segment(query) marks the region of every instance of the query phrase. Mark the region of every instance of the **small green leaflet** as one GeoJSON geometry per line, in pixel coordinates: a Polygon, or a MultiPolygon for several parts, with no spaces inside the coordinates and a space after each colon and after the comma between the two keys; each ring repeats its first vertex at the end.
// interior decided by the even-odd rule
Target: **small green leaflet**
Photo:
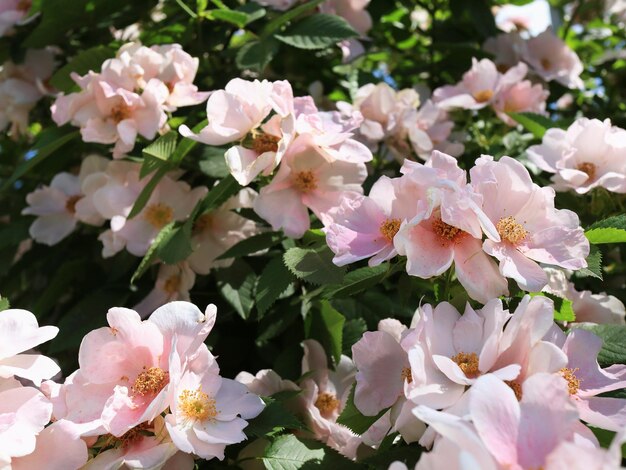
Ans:
{"type": "Polygon", "coordinates": [[[585,234],[590,243],[595,244],[620,243],[626,242],[626,215],[621,214],[597,222],[592,225],[586,230],[585,234]]]}
{"type": "Polygon", "coordinates": [[[338,284],[342,282],[344,278],[345,269],[337,266],[333,264],[332,259],[334,255],[328,247],[324,245],[313,248],[301,248],[297,247],[291,248],[284,254],[284,260],[285,264],[294,275],[299,278],[313,284],[338,284]]]}
{"type": "Polygon", "coordinates": [[[282,33],[273,35],[275,38],[287,44],[300,49],[322,49],[334,45],[343,40],[351,38],[358,37],[358,33],[341,16],[326,14],[319,14],[319,13],[306,18],[292,26],[282,33]]]}
{"type": "Polygon", "coordinates": [[[528,131],[532,133],[537,138],[541,139],[547,130],[548,129],[554,127],[559,127],[547,117],[534,113],[512,113],[507,113],[510,117],[520,124],[528,131]]]}

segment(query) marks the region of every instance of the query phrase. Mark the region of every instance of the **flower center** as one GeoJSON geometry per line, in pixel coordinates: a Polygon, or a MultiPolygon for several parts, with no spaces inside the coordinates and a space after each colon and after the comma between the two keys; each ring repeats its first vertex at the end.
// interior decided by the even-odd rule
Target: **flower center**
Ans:
{"type": "Polygon", "coordinates": [[[83,197],[80,195],[73,195],[68,198],[65,205],[66,210],[71,214],[75,214],[76,210],[75,205],[76,207],[76,203],[83,197]]]}
{"type": "Polygon", "coordinates": [[[390,242],[391,242],[399,230],[400,229],[401,221],[400,219],[387,219],[381,223],[379,230],[382,235],[390,242]]]}
{"type": "Polygon", "coordinates": [[[210,420],[214,420],[218,413],[215,399],[209,397],[206,393],[202,392],[201,387],[196,390],[185,389],[179,397],[179,406],[181,413],[188,418],[201,421],[210,420]]]}
{"type": "Polygon", "coordinates": [[[317,180],[315,176],[312,171],[308,170],[309,171],[302,171],[296,174],[294,181],[294,186],[300,191],[304,193],[308,192],[317,188],[317,180]]]}
{"type": "Polygon", "coordinates": [[[126,119],[130,117],[131,113],[131,109],[124,103],[120,103],[112,108],[110,112],[110,116],[113,121],[117,124],[126,119]]]}
{"type": "Polygon", "coordinates": [[[320,411],[323,416],[327,416],[333,413],[334,411],[339,409],[340,403],[338,399],[332,394],[325,392],[318,395],[315,405],[320,411]]]}
{"type": "Polygon", "coordinates": [[[195,220],[192,230],[192,235],[197,235],[202,233],[211,226],[212,222],[212,217],[210,213],[206,213],[195,220]]]}
{"type": "Polygon", "coordinates": [[[169,223],[174,219],[174,212],[172,208],[166,204],[162,203],[155,203],[147,207],[144,216],[147,221],[156,228],[159,229],[163,227],[169,223]]]}
{"type": "Polygon", "coordinates": [[[476,353],[467,353],[461,352],[450,358],[456,363],[457,363],[467,378],[475,378],[480,375],[479,366],[479,361],[478,357],[476,353]]]}
{"type": "Polygon", "coordinates": [[[163,290],[170,295],[174,294],[178,292],[181,284],[181,275],[176,274],[169,277],[164,283],[163,290]]]}
{"type": "Polygon", "coordinates": [[[444,222],[440,219],[435,219],[432,223],[432,228],[435,233],[439,236],[442,241],[447,242],[456,242],[466,233],[458,228],[450,225],[444,222]]]}
{"type": "Polygon", "coordinates": [[[144,396],[149,395],[156,395],[169,383],[169,373],[157,367],[146,368],[144,365],[143,370],[137,377],[131,388],[132,394],[144,396]]]}
{"type": "Polygon", "coordinates": [[[278,149],[278,143],[280,140],[280,138],[272,135],[262,133],[255,136],[252,143],[252,147],[254,151],[260,154],[267,152],[276,152],[278,149]]]}
{"type": "Polygon", "coordinates": [[[525,239],[529,232],[525,230],[523,226],[516,221],[514,217],[508,216],[500,219],[496,225],[496,228],[501,238],[515,245],[519,243],[525,239]]]}
{"type": "Polygon", "coordinates": [[[588,179],[591,180],[595,179],[596,173],[597,168],[595,164],[588,162],[584,162],[579,164],[576,168],[576,169],[585,173],[588,175],[588,179]]]}
{"type": "Polygon", "coordinates": [[[522,397],[522,388],[520,384],[516,381],[504,381],[513,391],[518,401],[521,401],[522,397]]]}
{"type": "Polygon", "coordinates": [[[579,391],[581,379],[577,378],[575,374],[576,371],[580,369],[576,368],[574,369],[568,368],[562,368],[558,371],[562,376],[568,383],[568,390],[570,395],[575,395],[579,391]]]}
{"type": "Polygon", "coordinates": [[[27,12],[31,8],[32,2],[31,0],[19,0],[17,4],[16,9],[19,11],[27,12]]]}
{"type": "Polygon", "coordinates": [[[481,90],[477,92],[473,93],[473,97],[477,102],[482,103],[489,101],[493,96],[494,92],[492,90],[486,89],[485,90],[481,90]]]}
{"type": "Polygon", "coordinates": [[[550,59],[546,58],[542,58],[540,61],[540,63],[542,67],[544,70],[548,70],[552,68],[552,63],[550,59]]]}
{"type": "Polygon", "coordinates": [[[410,368],[408,367],[404,367],[401,372],[401,377],[403,381],[406,380],[408,384],[409,383],[412,383],[413,379],[412,378],[412,373],[410,368]]]}

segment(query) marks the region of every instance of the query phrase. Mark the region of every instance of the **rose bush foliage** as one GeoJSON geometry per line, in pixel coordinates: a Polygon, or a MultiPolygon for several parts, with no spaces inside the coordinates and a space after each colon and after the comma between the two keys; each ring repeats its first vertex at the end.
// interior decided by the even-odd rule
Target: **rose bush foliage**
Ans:
{"type": "Polygon", "coordinates": [[[173,0],[126,2],[119,0],[0,0],[0,468],[195,468],[290,469],[320,467],[379,469],[477,468],[496,469],[621,468],[626,431],[625,215],[626,173],[625,36],[626,8],[623,1],[397,0],[173,0]]]}

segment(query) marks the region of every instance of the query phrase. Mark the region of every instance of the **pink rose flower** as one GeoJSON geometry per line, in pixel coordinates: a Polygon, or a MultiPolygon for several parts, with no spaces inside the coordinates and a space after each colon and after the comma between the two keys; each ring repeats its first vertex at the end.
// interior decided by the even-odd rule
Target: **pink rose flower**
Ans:
{"type": "Polygon", "coordinates": [[[574,51],[567,46],[563,40],[556,36],[552,29],[548,28],[542,33],[527,40],[522,53],[522,58],[532,69],[537,74],[546,81],[554,80],[569,88],[583,88],[584,85],[580,76],[584,69],[580,60],[574,51]]]}
{"type": "Polygon", "coordinates": [[[515,280],[522,289],[532,292],[540,291],[547,283],[548,279],[544,271],[537,263],[544,263],[571,269],[580,269],[587,266],[586,259],[589,252],[589,244],[579,223],[578,216],[569,210],[559,210],[554,208],[554,191],[550,188],[542,188],[533,183],[526,168],[516,160],[505,156],[496,162],[489,156],[482,156],[470,171],[472,185],[477,193],[483,195],[482,209],[496,227],[501,240],[487,239],[482,246],[486,253],[495,257],[499,260],[500,273],[515,280]]]}
{"type": "Polygon", "coordinates": [[[566,130],[554,128],[547,130],[540,145],[531,146],[527,151],[530,160],[541,169],[554,174],[552,180],[557,191],[573,190],[582,195],[597,187],[604,187],[611,192],[626,193],[626,130],[611,125],[611,120],[600,121],[596,119],[579,118],[566,130]]]}
{"type": "Polygon", "coordinates": [[[9,383],[9,381],[0,381],[0,464],[4,468],[11,468],[11,463],[13,459],[29,455],[36,449],[37,435],[43,431],[45,426],[49,423],[53,407],[43,394],[32,387],[24,387],[17,383],[9,383]]]}
{"type": "Polygon", "coordinates": [[[350,459],[356,459],[356,451],[362,440],[346,427],[335,422],[345,407],[351,387],[354,382],[355,370],[353,362],[346,356],[342,355],[339,363],[334,371],[328,369],[326,355],[321,345],[315,340],[305,340],[303,344],[304,348],[304,356],[302,362],[302,374],[310,374],[301,383],[304,406],[305,423],[309,426],[315,437],[350,459]]]}
{"type": "Polygon", "coordinates": [[[17,309],[9,309],[0,312],[0,386],[3,380],[10,379],[14,376],[30,380],[38,386],[45,379],[49,379],[61,371],[59,367],[51,358],[37,354],[20,354],[54,338],[58,333],[59,329],[54,326],[39,326],[36,317],[29,311],[17,309]]]}
{"type": "Polygon", "coordinates": [[[474,110],[483,108],[493,103],[499,92],[504,88],[520,81],[527,74],[527,66],[522,63],[512,67],[503,74],[498,71],[495,64],[487,58],[479,61],[474,58],[472,68],[463,75],[463,79],[459,84],[440,87],[433,92],[433,101],[444,109],[459,108],[470,109],[474,110]]]}
{"type": "Polygon", "coordinates": [[[322,149],[314,143],[311,134],[299,135],[289,147],[278,171],[270,184],[262,188],[254,203],[254,210],[262,217],[269,222],[274,230],[283,229],[287,236],[300,238],[310,226],[309,217],[307,208],[311,209],[322,222],[331,220],[327,214],[344,197],[357,196],[362,193],[361,183],[365,180],[367,173],[365,165],[359,162],[350,162],[341,160],[329,161],[322,149]]]}
{"type": "Polygon", "coordinates": [[[263,401],[257,396],[249,392],[245,385],[233,380],[223,378],[212,368],[195,373],[188,370],[172,383],[172,402],[170,406],[171,414],[165,415],[166,427],[177,448],[184,452],[197,455],[205,459],[217,458],[223,460],[225,446],[247,440],[243,430],[248,424],[246,420],[256,417],[264,407],[263,401]]]}
{"type": "Polygon", "coordinates": [[[545,107],[549,92],[543,88],[540,84],[533,85],[529,80],[524,80],[504,88],[499,92],[493,105],[494,110],[500,119],[510,126],[514,126],[518,123],[506,114],[512,112],[516,113],[525,112],[530,112],[538,114],[545,114],[545,107]]]}
{"type": "Polygon", "coordinates": [[[22,20],[28,13],[31,7],[31,0],[2,0],[0,3],[0,37],[6,36],[12,32],[12,28],[22,20]]]}
{"type": "Polygon", "coordinates": [[[28,470],[36,468],[45,468],[51,470],[77,470],[83,467],[88,458],[87,445],[76,432],[73,425],[67,421],[61,420],[53,423],[44,429],[38,434],[34,451],[26,456],[13,458],[9,467],[13,470],[28,470]]]}

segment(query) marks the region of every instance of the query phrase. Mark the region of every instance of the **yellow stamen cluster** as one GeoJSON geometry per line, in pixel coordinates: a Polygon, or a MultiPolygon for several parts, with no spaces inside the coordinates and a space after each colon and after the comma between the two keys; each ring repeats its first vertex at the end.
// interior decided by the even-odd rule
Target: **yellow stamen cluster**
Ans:
{"type": "Polygon", "coordinates": [[[147,207],[144,214],[144,218],[152,225],[158,229],[164,228],[163,227],[174,220],[174,212],[172,208],[166,204],[162,203],[154,203],[147,207]]]}
{"type": "Polygon", "coordinates": [[[457,363],[467,378],[473,379],[480,375],[479,366],[479,359],[476,353],[467,353],[461,352],[450,358],[456,363],[457,363]]]}
{"type": "Polygon", "coordinates": [[[333,413],[334,411],[339,409],[340,403],[338,399],[332,394],[325,392],[319,394],[317,399],[315,405],[320,411],[323,416],[327,416],[333,413]]]}
{"type": "Polygon", "coordinates": [[[80,195],[73,195],[68,198],[65,205],[66,210],[71,214],[75,214],[76,210],[76,206],[77,202],[83,197],[80,195]]]}
{"type": "Polygon", "coordinates": [[[28,12],[30,9],[32,5],[32,1],[30,0],[19,0],[17,4],[16,9],[19,11],[28,12]]]}
{"type": "Polygon", "coordinates": [[[117,124],[126,119],[130,117],[131,113],[131,109],[124,103],[120,103],[112,108],[110,112],[110,116],[113,121],[117,124]]]}
{"type": "Polygon", "coordinates": [[[181,284],[181,275],[176,274],[169,277],[165,282],[163,288],[164,291],[169,294],[173,294],[178,292],[181,284]]]}
{"type": "Polygon", "coordinates": [[[254,151],[260,154],[267,152],[276,152],[278,149],[278,145],[280,138],[272,135],[266,134],[259,134],[253,138],[252,147],[254,151]]]}
{"type": "Polygon", "coordinates": [[[139,395],[143,396],[150,395],[155,395],[161,391],[169,382],[169,373],[158,367],[152,367],[148,368],[144,367],[142,372],[136,378],[131,388],[132,395],[139,395]]]}
{"type": "Polygon", "coordinates": [[[574,369],[568,368],[562,368],[558,371],[562,376],[568,383],[568,390],[570,395],[574,395],[579,391],[580,385],[582,380],[576,377],[575,372],[580,369],[576,368],[574,369]]]}
{"type": "Polygon", "coordinates": [[[505,382],[513,391],[518,401],[521,401],[522,397],[522,388],[520,384],[518,382],[514,381],[505,381],[505,382]]]}
{"type": "Polygon", "coordinates": [[[437,219],[433,221],[432,226],[433,231],[437,234],[444,243],[452,242],[456,242],[463,236],[465,232],[458,228],[445,223],[441,219],[437,219]]]}
{"type": "Polygon", "coordinates": [[[304,193],[317,189],[317,180],[313,172],[309,170],[310,171],[302,171],[296,174],[293,182],[296,189],[304,193]]]}
{"type": "Polygon", "coordinates": [[[546,58],[542,58],[540,61],[540,63],[543,69],[546,70],[550,70],[552,67],[552,62],[550,59],[546,58]]]}
{"type": "Polygon", "coordinates": [[[120,437],[114,438],[121,447],[126,448],[137,442],[141,440],[145,434],[148,427],[147,423],[142,423],[135,427],[132,428],[120,437]]]}
{"type": "Polygon", "coordinates": [[[406,380],[408,384],[409,383],[412,383],[413,379],[412,378],[412,373],[410,368],[408,367],[404,367],[401,372],[401,376],[403,381],[406,380]]]}
{"type": "Polygon", "coordinates": [[[494,93],[492,90],[486,89],[485,90],[481,90],[474,93],[473,94],[474,99],[478,102],[483,103],[488,101],[493,97],[494,93]]]}
{"type": "Polygon", "coordinates": [[[179,397],[179,408],[181,413],[188,418],[201,421],[214,420],[218,413],[216,406],[216,401],[201,390],[201,386],[196,390],[185,389],[179,397]]]}
{"type": "Polygon", "coordinates": [[[212,215],[210,213],[206,213],[197,218],[193,225],[192,232],[193,235],[197,235],[202,233],[212,225],[213,219],[212,215]]]}
{"type": "Polygon", "coordinates": [[[588,175],[588,180],[592,181],[593,180],[595,179],[597,168],[595,164],[588,162],[584,162],[577,165],[576,169],[585,173],[588,175]]]}
{"type": "Polygon", "coordinates": [[[502,240],[507,241],[515,245],[519,243],[525,239],[529,232],[520,224],[516,220],[513,216],[509,216],[500,219],[496,225],[496,228],[502,240]]]}
{"type": "Polygon", "coordinates": [[[401,221],[400,219],[387,219],[382,222],[379,228],[380,233],[389,241],[391,242],[399,230],[400,229],[401,221]]]}

